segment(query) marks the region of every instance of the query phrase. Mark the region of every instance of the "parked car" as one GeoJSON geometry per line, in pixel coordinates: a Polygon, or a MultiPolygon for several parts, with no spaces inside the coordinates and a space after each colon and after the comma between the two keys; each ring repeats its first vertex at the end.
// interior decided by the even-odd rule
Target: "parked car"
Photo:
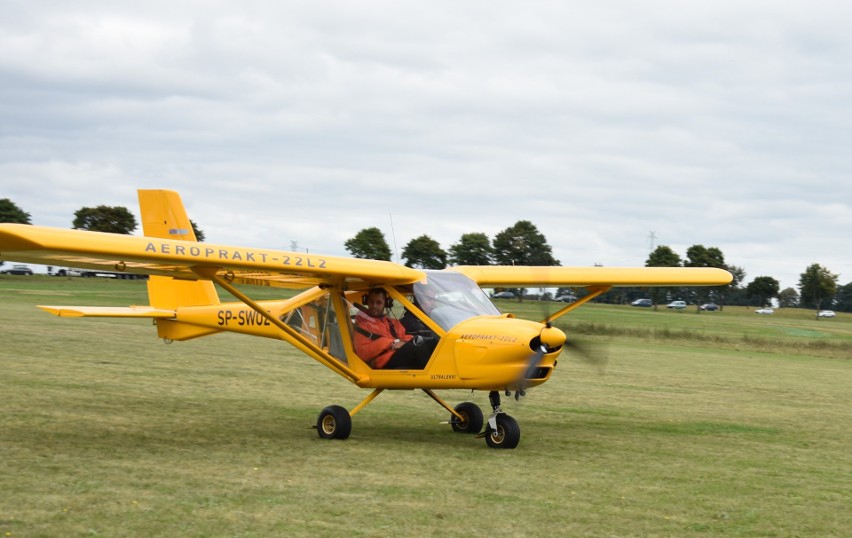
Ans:
{"type": "Polygon", "coordinates": [[[573,295],[562,295],[556,297],[555,300],[561,302],[572,303],[576,301],[577,297],[573,295]]]}
{"type": "Polygon", "coordinates": [[[510,299],[515,297],[514,293],[510,291],[501,291],[503,292],[499,292],[492,295],[492,298],[503,299],[510,299]]]}
{"type": "Polygon", "coordinates": [[[757,309],[755,312],[758,314],[774,314],[774,309],[766,307],[765,308],[757,309]]]}
{"type": "Polygon", "coordinates": [[[638,307],[649,307],[653,306],[652,300],[647,298],[641,298],[643,299],[638,299],[631,302],[631,306],[638,307]]]}
{"type": "Polygon", "coordinates": [[[714,303],[707,303],[700,306],[700,310],[709,311],[715,311],[719,310],[719,306],[714,303]]]}
{"type": "Polygon", "coordinates": [[[817,313],[818,318],[819,317],[836,317],[836,315],[834,311],[828,310],[822,310],[817,313]]]}
{"type": "Polygon", "coordinates": [[[673,301],[667,305],[666,308],[673,309],[685,309],[687,305],[685,301],[673,301]]]}
{"type": "Polygon", "coordinates": [[[33,275],[33,271],[29,267],[25,265],[14,265],[9,269],[0,271],[0,273],[4,274],[19,275],[25,275],[29,276],[33,275]]]}

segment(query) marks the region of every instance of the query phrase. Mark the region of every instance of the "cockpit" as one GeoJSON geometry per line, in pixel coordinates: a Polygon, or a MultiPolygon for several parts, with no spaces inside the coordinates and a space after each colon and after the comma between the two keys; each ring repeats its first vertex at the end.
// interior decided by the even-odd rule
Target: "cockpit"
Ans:
{"type": "MultiPolygon", "coordinates": [[[[424,341],[430,352],[435,349],[441,334],[432,329],[436,326],[446,333],[465,320],[480,316],[499,316],[500,312],[476,283],[464,275],[449,271],[425,271],[427,278],[412,285],[393,288],[397,295],[405,298],[410,304],[389,300],[386,310],[387,316],[401,321],[406,333],[416,338],[418,342],[424,341]]],[[[306,338],[343,363],[348,363],[347,355],[355,351],[355,335],[358,331],[357,315],[366,313],[362,301],[367,290],[353,291],[340,294],[342,311],[337,312],[331,292],[319,296],[313,301],[290,311],[284,320],[306,338]],[[350,339],[347,346],[343,342],[338,320],[347,322],[350,339]]],[[[358,356],[363,361],[369,363],[370,357],[358,356]]]]}
{"type": "Polygon", "coordinates": [[[427,277],[425,281],[413,284],[414,303],[444,330],[448,331],[457,324],[473,317],[487,315],[500,315],[499,311],[490,301],[487,296],[477,284],[464,275],[448,271],[426,271],[427,277]]]}

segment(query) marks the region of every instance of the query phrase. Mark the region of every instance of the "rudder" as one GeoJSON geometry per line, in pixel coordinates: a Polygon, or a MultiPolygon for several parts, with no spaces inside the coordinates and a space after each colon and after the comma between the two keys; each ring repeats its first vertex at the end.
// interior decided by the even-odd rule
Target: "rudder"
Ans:
{"type": "Polygon", "coordinates": [[[175,191],[163,190],[139,190],[138,193],[144,236],[151,237],[191,241],[197,240],[179,194],[175,191]]]}
{"type": "MultiPolygon", "coordinates": [[[[169,190],[140,190],[138,192],[144,236],[149,237],[189,241],[197,241],[195,234],[179,194],[169,190]]],[[[212,281],[194,280],[179,280],[169,277],[151,275],[148,281],[149,304],[154,308],[174,310],[180,307],[220,304],[219,298],[212,281]]]]}

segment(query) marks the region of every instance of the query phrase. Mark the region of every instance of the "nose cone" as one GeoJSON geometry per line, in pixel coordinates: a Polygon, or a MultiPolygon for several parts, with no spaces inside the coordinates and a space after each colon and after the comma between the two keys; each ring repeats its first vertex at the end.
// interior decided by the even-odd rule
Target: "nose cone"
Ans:
{"type": "Polygon", "coordinates": [[[560,329],[553,327],[546,327],[541,330],[540,337],[541,343],[545,345],[549,349],[558,349],[566,342],[566,334],[560,329]]]}

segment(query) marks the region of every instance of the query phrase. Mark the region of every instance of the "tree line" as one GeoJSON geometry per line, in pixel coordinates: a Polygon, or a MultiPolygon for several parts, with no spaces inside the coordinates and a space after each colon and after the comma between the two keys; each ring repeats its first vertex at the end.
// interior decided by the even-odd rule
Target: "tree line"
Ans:
{"type": "MultiPolygon", "coordinates": [[[[852,283],[842,286],[838,286],[839,275],[816,263],[809,265],[801,275],[798,284],[799,290],[789,287],[782,290],[778,280],[770,276],[758,276],[745,285],[746,271],[741,267],[726,263],[722,251],[715,247],[706,248],[702,245],[694,245],[688,248],[684,260],[668,246],[661,245],[651,253],[644,264],[649,267],[713,267],[725,269],[733,275],[732,282],[727,286],[711,288],[691,288],[674,292],[684,295],[683,299],[690,299],[697,304],[699,300],[718,300],[723,305],[754,306],[768,306],[772,300],[776,300],[779,307],[795,307],[819,309],[826,308],[852,312],[852,283]]],[[[673,293],[672,289],[661,289],[669,294],[673,293]]]]}
{"type": "MultiPolygon", "coordinates": [[[[448,251],[443,249],[437,241],[425,234],[410,240],[404,247],[401,255],[408,267],[423,269],[442,269],[450,265],[538,265],[555,266],[561,263],[552,256],[552,249],[545,237],[531,221],[521,220],[495,235],[493,242],[485,233],[468,233],[461,236],[458,242],[450,246],[448,251]]],[[[344,243],[345,248],[355,257],[391,261],[391,251],[383,234],[378,228],[370,227],[362,230],[344,243]]]]}
{"type": "MultiPolygon", "coordinates": [[[[723,252],[718,248],[697,244],[688,248],[683,258],[668,246],[662,245],[651,252],[645,263],[645,267],[710,267],[728,270],[734,278],[728,286],[705,288],[620,288],[602,295],[597,300],[603,302],[625,303],[649,295],[655,305],[663,301],[682,299],[697,305],[703,302],[718,301],[720,305],[765,306],[775,299],[779,307],[828,308],[852,312],[852,282],[843,287],[837,284],[839,276],[818,264],[811,264],[800,276],[799,291],[793,288],[781,289],[778,280],[769,276],[758,276],[745,285],[746,271],[741,267],[726,263],[723,252]]],[[[426,269],[442,269],[450,265],[562,265],[552,254],[552,249],[545,237],[532,222],[522,220],[496,234],[493,241],[484,233],[466,233],[446,250],[434,239],[425,234],[408,241],[401,254],[407,267],[426,269]]],[[[391,250],[381,230],[375,227],[362,229],[343,245],[355,257],[390,261],[391,250]]],[[[559,288],[556,295],[576,294],[582,297],[582,291],[559,288]]],[[[523,297],[523,290],[514,290],[519,297],[523,297]]]]}
{"type": "MultiPolygon", "coordinates": [[[[800,276],[797,290],[791,287],[781,290],[779,282],[771,276],[758,276],[746,285],[744,268],[726,263],[723,252],[718,247],[706,247],[700,244],[689,247],[683,258],[666,245],[657,246],[645,262],[646,267],[714,267],[728,270],[734,277],[730,285],[713,288],[653,288],[649,290],[627,288],[611,291],[597,300],[608,302],[626,302],[649,295],[655,304],[672,299],[683,299],[695,304],[706,301],[717,301],[722,305],[764,306],[774,299],[780,307],[826,308],[852,313],[852,282],[838,286],[839,275],[816,263],[810,264],[800,276]]],[[[450,265],[528,265],[559,266],[561,261],[555,259],[547,239],[531,221],[521,220],[490,238],[484,232],[465,233],[445,251],[436,240],[425,234],[410,240],[403,249],[401,256],[408,267],[426,269],[442,269],[450,265]]],[[[139,227],[134,215],[125,207],[100,205],[95,207],[83,207],[75,212],[71,228],[112,233],[131,234],[139,227]]],[[[390,261],[392,253],[383,233],[376,226],[361,230],[345,241],[344,246],[353,257],[390,261]]],[[[0,222],[31,224],[31,215],[9,199],[0,199],[0,222]]],[[[195,222],[190,220],[197,239],[204,242],[205,235],[195,222]]],[[[574,290],[561,289],[556,294],[568,294],[574,290]]]]}

